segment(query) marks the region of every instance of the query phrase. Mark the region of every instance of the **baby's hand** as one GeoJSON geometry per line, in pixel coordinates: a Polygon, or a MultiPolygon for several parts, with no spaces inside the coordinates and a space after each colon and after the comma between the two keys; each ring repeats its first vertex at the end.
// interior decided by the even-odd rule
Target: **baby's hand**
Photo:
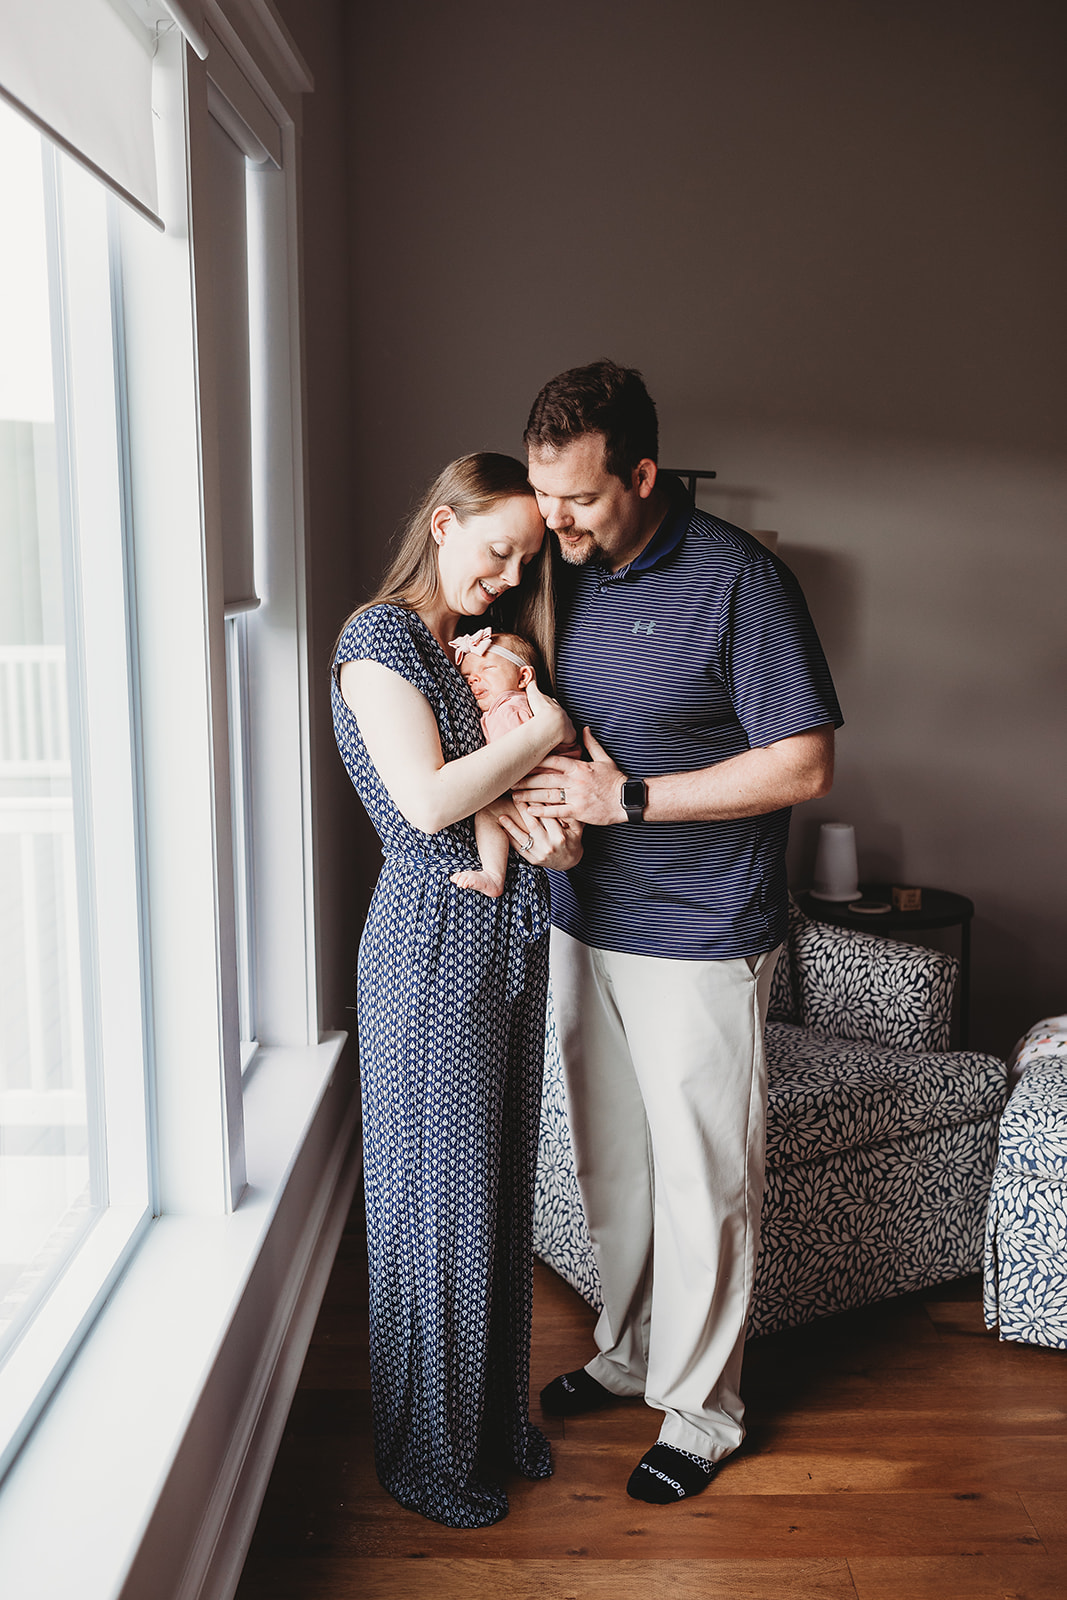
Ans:
{"type": "Polygon", "coordinates": [[[526,687],[527,698],[535,719],[547,716],[555,716],[560,730],[554,740],[554,744],[566,744],[576,742],[576,732],[569,716],[557,700],[543,694],[536,684],[532,682],[526,687]]]}

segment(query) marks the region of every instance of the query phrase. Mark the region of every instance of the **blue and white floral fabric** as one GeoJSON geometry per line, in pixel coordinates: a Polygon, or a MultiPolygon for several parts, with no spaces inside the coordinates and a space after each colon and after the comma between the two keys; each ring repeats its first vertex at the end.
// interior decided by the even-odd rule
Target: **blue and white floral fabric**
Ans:
{"type": "Polygon", "coordinates": [[[1057,1060],[1067,1070],[1067,1014],[1046,1019],[1032,1027],[1018,1042],[1013,1049],[1009,1058],[1009,1076],[1012,1082],[1018,1081],[1034,1064],[1057,1060]]]}
{"type": "Polygon", "coordinates": [[[576,1174],[559,1046],[550,996],[548,1014],[539,1147],[535,1184],[534,1215],[534,1251],[599,1312],[602,1306],[599,1276],[587,1227],[576,1174]]]}
{"type": "Polygon", "coordinates": [[[998,1157],[989,1203],[984,1277],[985,1319],[990,1329],[999,1326],[1000,1338],[1067,1349],[1067,1015],[1043,1020],[1026,1034],[1013,1053],[1013,1075],[1021,1075],[1001,1119],[998,1157]]]}
{"type": "Polygon", "coordinates": [[[800,1006],[797,991],[797,978],[793,956],[793,945],[797,934],[808,920],[791,898],[789,904],[789,937],[782,946],[773,973],[767,1013],[772,1020],[795,1023],[800,1021],[800,1006]]]}
{"type": "Polygon", "coordinates": [[[1004,1100],[1004,1064],[997,1059],[971,1052],[904,1053],[883,1044],[859,1044],[788,1024],[767,1023],[766,1040],[770,1086],[768,1101],[768,1165],[779,1166],[816,1159],[861,1146],[880,1146],[933,1128],[996,1119],[1004,1100]]]}
{"type": "Polygon", "coordinates": [[[951,1005],[959,964],[949,955],[853,930],[805,920],[790,934],[802,1021],[806,1027],[843,1039],[880,1043],[908,1052],[943,1051],[948,1048],[951,1005]]]}
{"type": "MultiPolygon", "coordinates": [[[[997,1121],[1005,1096],[1005,1065],[993,1056],[945,1050],[956,962],[939,953],[809,921],[794,906],[789,944],[779,959],[767,1033],[769,1082],[767,1180],[750,1337],[976,1271],[981,1262],[983,1226],[996,1150],[997,1121]],[[835,983],[848,998],[847,1016],[835,998],[835,983]]],[[[599,1305],[599,1284],[576,1181],[556,1035],[550,1023],[535,1207],[535,1251],[595,1307],[599,1305]]]]}

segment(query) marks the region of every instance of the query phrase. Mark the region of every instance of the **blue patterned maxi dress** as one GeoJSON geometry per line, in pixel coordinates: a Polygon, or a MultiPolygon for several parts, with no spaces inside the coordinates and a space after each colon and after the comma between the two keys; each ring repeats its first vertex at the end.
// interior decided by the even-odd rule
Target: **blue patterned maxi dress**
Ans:
{"type": "Polygon", "coordinates": [[[498,1521],[509,1507],[499,1479],[511,1466],[532,1479],[552,1472],[548,1443],[528,1419],[528,1380],[532,1266],[531,1214],[544,1044],[548,923],[546,876],[511,854],[504,894],[497,900],[449,883],[450,872],[479,865],[471,817],[427,836],[401,816],[377,775],[337,683],[339,666],[347,660],[376,660],[415,685],[435,711],[445,760],[459,758],[484,744],[475,699],[458,671],[418,616],[400,607],[380,604],[359,616],[344,630],[334,662],[333,713],[338,746],[353,783],[382,840],[384,860],[359,949],[358,1003],[370,1281],[371,1373],[377,1472],[382,1485],[402,1504],[450,1527],[476,1527],[498,1521]]]}

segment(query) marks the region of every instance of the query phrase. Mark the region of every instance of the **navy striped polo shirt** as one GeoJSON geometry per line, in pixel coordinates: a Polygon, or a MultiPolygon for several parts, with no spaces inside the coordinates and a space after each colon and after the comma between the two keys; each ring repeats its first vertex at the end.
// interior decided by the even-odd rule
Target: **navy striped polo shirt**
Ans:
{"type": "MultiPolygon", "coordinates": [[[[799,585],[789,569],[749,534],[686,504],[671,511],[637,559],[617,572],[592,564],[563,572],[557,668],[558,694],[579,730],[587,724],[626,775],[639,778],[703,768],[745,751],[842,719],[828,667],[799,585]]],[[[553,923],[573,937],[595,947],[670,958],[725,959],[758,954],[778,946],[787,933],[786,845],[791,811],[786,808],[764,816],[722,821],[628,824],[585,828],[583,860],[567,873],[551,873],[553,923]]]]}

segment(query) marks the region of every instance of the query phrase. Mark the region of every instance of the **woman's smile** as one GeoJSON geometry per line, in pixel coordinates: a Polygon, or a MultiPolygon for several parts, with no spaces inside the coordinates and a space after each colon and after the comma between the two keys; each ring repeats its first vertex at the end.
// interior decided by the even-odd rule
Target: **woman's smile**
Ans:
{"type": "Polygon", "coordinates": [[[498,598],[521,582],[525,567],[538,553],[545,535],[544,525],[533,496],[513,496],[464,524],[454,514],[441,527],[438,548],[438,561],[444,597],[456,616],[483,614],[498,598]]]}

